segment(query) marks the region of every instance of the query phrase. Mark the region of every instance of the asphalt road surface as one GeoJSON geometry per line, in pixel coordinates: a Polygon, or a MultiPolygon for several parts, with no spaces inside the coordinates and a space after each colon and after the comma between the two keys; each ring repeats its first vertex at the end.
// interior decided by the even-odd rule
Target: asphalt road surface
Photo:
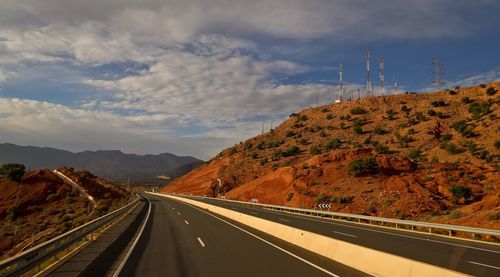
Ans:
{"type": "Polygon", "coordinates": [[[500,245],[495,245],[478,242],[428,235],[421,233],[403,231],[336,220],[318,218],[281,212],[210,198],[201,198],[197,197],[192,199],[234,210],[243,213],[313,232],[348,242],[419,261],[431,264],[476,276],[500,276],[500,245]]]}
{"type": "Polygon", "coordinates": [[[119,276],[365,276],[361,272],[275,238],[254,229],[178,201],[159,196],[147,195],[152,204],[152,210],[148,221],[143,232],[119,276]]]}

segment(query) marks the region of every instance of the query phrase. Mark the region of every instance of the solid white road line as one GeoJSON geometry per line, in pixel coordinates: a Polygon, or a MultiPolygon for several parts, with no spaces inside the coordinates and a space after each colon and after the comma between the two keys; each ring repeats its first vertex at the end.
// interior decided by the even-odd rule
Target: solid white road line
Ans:
{"type": "Polygon", "coordinates": [[[124,266],[138,242],[144,230],[149,218],[151,212],[152,206],[151,202],[148,198],[144,196],[148,202],[149,205],[148,210],[146,217],[136,238],[120,264],[119,265],[116,271],[114,272],[113,277],[118,277],[121,272],[122,271],[124,266]]]}
{"type": "Polygon", "coordinates": [[[180,217],[180,213],[178,212],[177,213],[180,217]]]}
{"type": "MultiPolygon", "coordinates": [[[[252,233],[233,224],[225,220],[207,212],[197,207],[187,203],[181,202],[179,202],[185,205],[187,205],[197,210],[217,219],[243,232],[269,245],[295,258],[321,271],[328,275],[336,277],[340,277],[337,275],[301,257],[294,254],[289,251],[278,246],[252,233]]],[[[200,241],[201,244],[201,240],[198,238],[200,241]]]]}
{"type": "Polygon", "coordinates": [[[286,222],[290,222],[290,220],[279,218],[280,221],[286,222]]]}
{"type": "Polygon", "coordinates": [[[186,220],[184,220],[187,225],[189,225],[189,222],[186,220]]]}
{"type": "Polygon", "coordinates": [[[197,237],[197,239],[202,247],[205,247],[205,245],[201,238],[199,237],[197,237]]]}
{"type": "Polygon", "coordinates": [[[493,268],[499,270],[500,270],[500,267],[498,267],[490,265],[485,264],[472,261],[467,261],[470,263],[482,266],[493,268]]]}
{"type": "Polygon", "coordinates": [[[352,237],[358,237],[355,235],[349,234],[341,232],[335,231],[332,232],[334,233],[347,236],[352,237]]]}
{"type": "Polygon", "coordinates": [[[251,214],[258,215],[258,213],[254,212],[250,212],[253,213],[251,214]]]}
{"type": "MultiPolygon", "coordinates": [[[[339,223],[334,222],[330,220],[326,221],[327,220],[320,220],[302,216],[292,214],[288,214],[287,216],[306,220],[318,222],[345,227],[362,230],[379,233],[403,237],[418,240],[426,241],[443,244],[472,249],[500,254],[500,251],[493,250],[482,248],[459,244],[441,241],[436,240],[432,239],[423,238],[400,234],[387,231],[377,230],[374,229],[355,226],[339,223]]],[[[284,214],[280,212],[265,210],[268,212],[282,215],[284,214]]]]}

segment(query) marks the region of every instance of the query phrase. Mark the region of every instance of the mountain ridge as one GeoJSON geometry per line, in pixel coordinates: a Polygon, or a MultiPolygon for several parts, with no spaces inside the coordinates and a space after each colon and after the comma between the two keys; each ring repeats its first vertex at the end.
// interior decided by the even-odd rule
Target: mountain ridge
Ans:
{"type": "Polygon", "coordinates": [[[135,182],[156,183],[160,182],[156,177],[160,175],[167,175],[171,177],[177,177],[204,162],[191,156],[179,156],[169,153],[149,154],[142,155],[125,153],[120,150],[103,150],[74,152],[50,147],[22,146],[11,143],[0,143],[0,164],[16,162],[25,164],[29,168],[57,168],[63,166],[73,167],[78,170],[88,170],[101,177],[116,182],[135,182]]]}

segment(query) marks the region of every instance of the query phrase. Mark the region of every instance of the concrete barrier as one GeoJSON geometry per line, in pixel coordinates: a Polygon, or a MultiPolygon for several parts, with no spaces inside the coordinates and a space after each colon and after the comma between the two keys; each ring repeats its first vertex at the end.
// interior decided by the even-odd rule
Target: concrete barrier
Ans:
{"type": "Polygon", "coordinates": [[[371,275],[378,276],[441,276],[445,277],[452,276],[468,276],[458,272],[413,260],[335,239],[311,232],[245,214],[228,209],[208,204],[198,201],[175,196],[153,193],[152,194],[166,197],[190,204],[197,207],[202,208],[257,229],[278,238],[328,258],[371,275]]]}

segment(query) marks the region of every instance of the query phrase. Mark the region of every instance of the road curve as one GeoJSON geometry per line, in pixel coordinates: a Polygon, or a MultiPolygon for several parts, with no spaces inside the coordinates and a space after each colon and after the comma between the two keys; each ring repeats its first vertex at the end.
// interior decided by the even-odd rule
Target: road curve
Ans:
{"type": "Polygon", "coordinates": [[[220,217],[187,204],[159,196],[147,195],[152,204],[152,211],[143,233],[122,270],[119,276],[274,276],[365,276],[363,273],[272,237],[254,229],[220,217]]]}

